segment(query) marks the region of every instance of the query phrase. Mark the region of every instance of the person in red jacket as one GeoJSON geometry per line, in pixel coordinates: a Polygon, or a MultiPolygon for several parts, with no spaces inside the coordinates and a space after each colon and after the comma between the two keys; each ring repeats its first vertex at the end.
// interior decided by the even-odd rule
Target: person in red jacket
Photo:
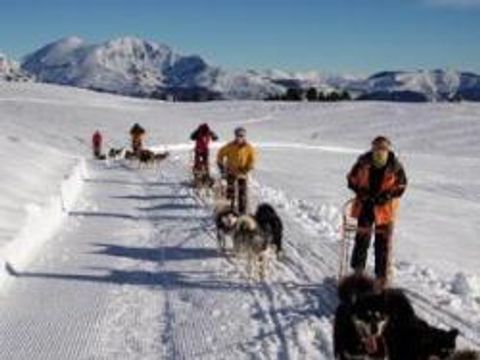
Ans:
{"type": "Polygon", "coordinates": [[[102,151],[102,145],[103,139],[101,134],[99,130],[96,130],[92,137],[92,145],[93,153],[94,157],[99,158],[101,157],[102,151]]]}
{"type": "Polygon", "coordinates": [[[207,123],[203,123],[192,133],[190,137],[192,141],[195,141],[194,156],[194,166],[193,168],[194,172],[201,172],[202,170],[206,172],[206,176],[209,176],[209,146],[211,141],[217,141],[218,137],[210,128],[207,123]]]}

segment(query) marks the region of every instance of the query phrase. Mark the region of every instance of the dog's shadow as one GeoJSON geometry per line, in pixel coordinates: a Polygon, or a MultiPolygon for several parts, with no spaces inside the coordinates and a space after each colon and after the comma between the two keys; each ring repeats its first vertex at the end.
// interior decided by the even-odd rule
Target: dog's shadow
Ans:
{"type": "Polygon", "coordinates": [[[100,248],[92,252],[94,254],[128,258],[138,260],[154,261],[158,262],[175,261],[198,260],[217,258],[220,256],[218,252],[215,248],[196,248],[172,246],[168,246],[153,248],[134,247],[128,246],[122,246],[114,244],[110,244],[94,243],[95,246],[100,248]]]}
{"type": "Polygon", "coordinates": [[[273,283],[269,285],[259,285],[256,289],[262,289],[272,305],[274,293],[283,292],[290,294],[301,294],[293,304],[278,308],[272,306],[272,310],[277,313],[285,316],[289,318],[291,322],[301,321],[303,318],[311,316],[320,317],[328,317],[333,316],[338,305],[337,288],[336,279],[328,277],[322,282],[318,284],[300,284],[293,282],[285,282],[273,283]]]}

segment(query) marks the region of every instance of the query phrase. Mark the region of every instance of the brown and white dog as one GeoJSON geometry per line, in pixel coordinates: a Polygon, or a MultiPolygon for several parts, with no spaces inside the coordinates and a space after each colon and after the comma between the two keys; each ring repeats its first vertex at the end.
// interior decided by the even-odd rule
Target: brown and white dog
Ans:
{"type": "Polygon", "coordinates": [[[234,254],[238,257],[245,254],[246,258],[247,273],[249,278],[262,280],[265,279],[268,262],[268,253],[269,247],[266,239],[261,232],[254,217],[250,215],[242,215],[237,220],[233,235],[233,246],[234,254]]]}
{"type": "Polygon", "coordinates": [[[271,205],[264,203],[258,206],[255,215],[243,215],[238,218],[233,233],[233,247],[235,255],[246,255],[247,259],[247,272],[251,278],[257,278],[261,280],[265,279],[273,252],[277,252],[277,258],[282,251],[283,226],[279,217],[271,205]]]}
{"type": "Polygon", "coordinates": [[[233,234],[239,217],[239,214],[233,211],[230,206],[228,202],[224,203],[216,203],[215,206],[214,213],[216,229],[218,245],[220,250],[223,251],[226,249],[226,241],[228,237],[233,238],[233,234]]]}

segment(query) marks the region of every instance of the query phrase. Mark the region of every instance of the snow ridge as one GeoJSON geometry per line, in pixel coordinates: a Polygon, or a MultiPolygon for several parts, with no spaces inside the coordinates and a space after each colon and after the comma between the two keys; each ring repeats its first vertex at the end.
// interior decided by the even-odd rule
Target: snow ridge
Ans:
{"type": "Polygon", "coordinates": [[[53,234],[57,231],[79,197],[82,187],[83,181],[87,173],[85,160],[80,158],[70,174],[66,175],[60,185],[58,194],[52,196],[48,202],[43,206],[39,206],[33,203],[26,205],[27,217],[26,223],[17,236],[3,248],[0,254],[0,281],[4,281],[5,277],[8,273],[8,268],[13,265],[17,269],[21,269],[28,264],[30,260],[40,248],[43,243],[53,236],[53,234]]]}

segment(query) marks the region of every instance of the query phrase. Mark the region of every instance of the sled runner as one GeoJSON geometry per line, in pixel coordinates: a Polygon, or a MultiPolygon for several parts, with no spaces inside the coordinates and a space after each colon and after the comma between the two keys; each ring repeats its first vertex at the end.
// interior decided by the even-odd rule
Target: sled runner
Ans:
{"type": "Polygon", "coordinates": [[[354,241],[355,236],[357,231],[357,220],[351,216],[351,210],[355,199],[349,199],[342,207],[342,221],[340,231],[340,243],[339,264],[339,268],[338,279],[339,281],[347,275],[349,266],[350,255],[351,249],[351,245],[354,241]]]}

